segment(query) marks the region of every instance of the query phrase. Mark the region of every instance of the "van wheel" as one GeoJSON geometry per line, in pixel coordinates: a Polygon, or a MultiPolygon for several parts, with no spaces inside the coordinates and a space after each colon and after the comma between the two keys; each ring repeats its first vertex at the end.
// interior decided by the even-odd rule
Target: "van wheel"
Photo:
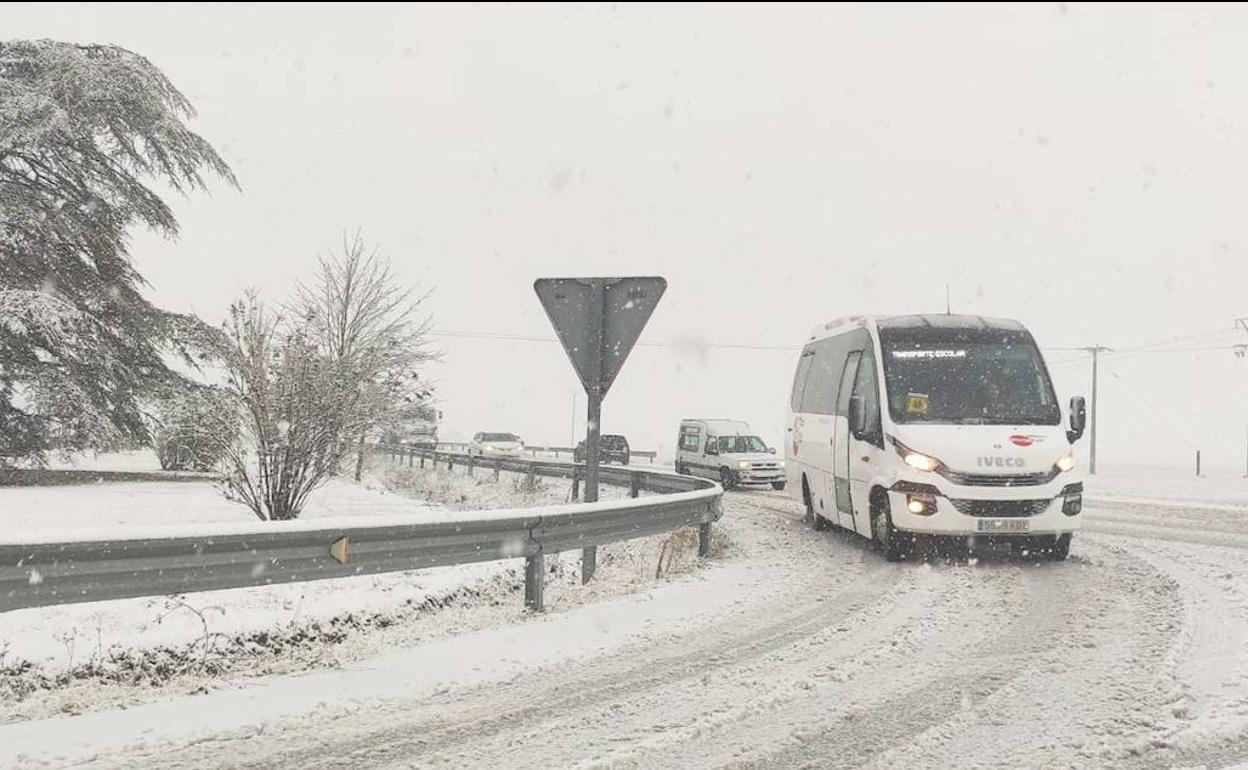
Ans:
{"type": "Polygon", "coordinates": [[[682,475],[689,475],[686,467],[682,464],[676,461],[674,469],[677,474],[682,475]]]}
{"type": "Polygon", "coordinates": [[[720,476],[721,486],[726,490],[731,490],[736,488],[737,484],[737,480],[736,476],[731,470],[726,467],[721,467],[720,472],[720,476]]]}
{"type": "Polygon", "coordinates": [[[771,485],[774,490],[783,490],[786,486],[786,482],[773,482],[771,485]]]}
{"type": "Polygon", "coordinates": [[[807,482],[804,477],[802,482],[803,492],[803,499],[806,513],[804,521],[810,525],[816,531],[822,531],[827,529],[829,525],[828,520],[819,515],[815,510],[812,497],[807,482]]]}
{"type": "Polygon", "coordinates": [[[887,500],[881,501],[877,498],[872,500],[871,511],[872,534],[888,562],[898,562],[904,560],[909,551],[910,539],[908,535],[896,529],[891,519],[891,511],[887,500]]]}
{"type": "Polygon", "coordinates": [[[1072,538],[1072,533],[1065,533],[1054,538],[1048,552],[1049,558],[1054,561],[1063,561],[1067,559],[1072,538]]]}

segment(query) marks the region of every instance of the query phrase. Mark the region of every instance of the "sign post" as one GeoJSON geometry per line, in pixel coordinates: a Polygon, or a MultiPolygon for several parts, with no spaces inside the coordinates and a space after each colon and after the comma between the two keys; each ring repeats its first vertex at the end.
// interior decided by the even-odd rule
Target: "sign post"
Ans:
{"type": "MultiPolygon", "coordinates": [[[[589,503],[598,501],[598,474],[601,434],[601,403],[666,288],[666,281],[661,277],[596,277],[592,278],[548,278],[535,281],[534,288],[580,379],[588,399],[585,451],[586,468],[584,500],[589,503]]],[[[583,548],[582,583],[588,582],[596,568],[596,547],[583,548]]]]}

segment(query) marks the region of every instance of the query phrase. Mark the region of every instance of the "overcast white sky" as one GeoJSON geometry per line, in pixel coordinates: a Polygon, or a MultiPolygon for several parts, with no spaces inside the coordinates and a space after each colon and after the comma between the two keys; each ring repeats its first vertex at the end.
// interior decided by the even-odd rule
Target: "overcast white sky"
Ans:
{"type": "MultiPolygon", "coordinates": [[[[40,6],[0,6],[2,37],[117,43],[148,56],[191,98],[201,114],[193,126],[222,151],[244,186],[174,202],[184,230],[176,243],[137,237],[134,255],[157,303],[216,321],[245,286],[279,295],[350,227],[384,248],[408,280],[436,288],[436,327],[450,331],[553,336],[530,285],[539,276],[662,273],[671,285],[644,336],[649,340],[798,347],[813,325],[844,314],[942,311],[949,282],[955,311],[1014,317],[1029,325],[1043,346],[1131,346],[1217,330],[1193,344],[1228,345],[1234,316],[1248,316],[1248,52],[1244,8],[1046,5],[1023,7],[535,6],[40,6]]],[[[1102,383],[1102,461],[1185,464],[1198,446],[1210,463],[1242,467],[1248,411],[1248,363],[1225,351],[1108,357],[1102,383]]],[[[780,439],[795,353],[686,346],[634,350],[604,406],[604,428],[628,434],[635,448],[670,447],[682,415],[748,419],[770,443],[780,439]]],[[[534,443],[568,443],[576,379],[557,343],[445,338],[445,363],[437,368],[448,435],[510,429],[534,443]]],[[[1061,350],[1048,355],[1064,394],[1087,393],[1089,366],[1061,350]]]]}

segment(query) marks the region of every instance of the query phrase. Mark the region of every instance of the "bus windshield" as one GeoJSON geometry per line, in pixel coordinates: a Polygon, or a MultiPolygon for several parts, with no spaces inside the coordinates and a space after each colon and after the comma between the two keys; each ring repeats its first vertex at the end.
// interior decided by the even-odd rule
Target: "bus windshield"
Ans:
{"type": "Polygon", "coordinates": [[[894,330],[880,329],[888,405],[894,423],[997,424],[1057,425],[1062,417],[1043,359],[1029,333],[1009,331],[894,330]]]}

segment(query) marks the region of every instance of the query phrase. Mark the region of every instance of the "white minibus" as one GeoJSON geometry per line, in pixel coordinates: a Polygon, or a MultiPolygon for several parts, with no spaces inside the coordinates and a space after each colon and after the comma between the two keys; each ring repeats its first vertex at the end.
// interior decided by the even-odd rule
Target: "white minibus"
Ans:
{"type": "Polygon", "coordinates": [[[907,559],[917,538],[936,535],[991,541],[1060,559],[1068,555],[1072,533],[1079,528],[1083,487],[1076,472],[1072,444],[1081,437],[1086,419],[1083,397],[1071,398],[1067,428],[1043,358],[1029,331],[1016,321],[960,314],[844,318],[816,328],[800,355],[791,392],[786,429],[786,470],[789,493],[805,507],[807,519],[815,528],[838,527],[877,541],[889,560],[907,559]]]}

